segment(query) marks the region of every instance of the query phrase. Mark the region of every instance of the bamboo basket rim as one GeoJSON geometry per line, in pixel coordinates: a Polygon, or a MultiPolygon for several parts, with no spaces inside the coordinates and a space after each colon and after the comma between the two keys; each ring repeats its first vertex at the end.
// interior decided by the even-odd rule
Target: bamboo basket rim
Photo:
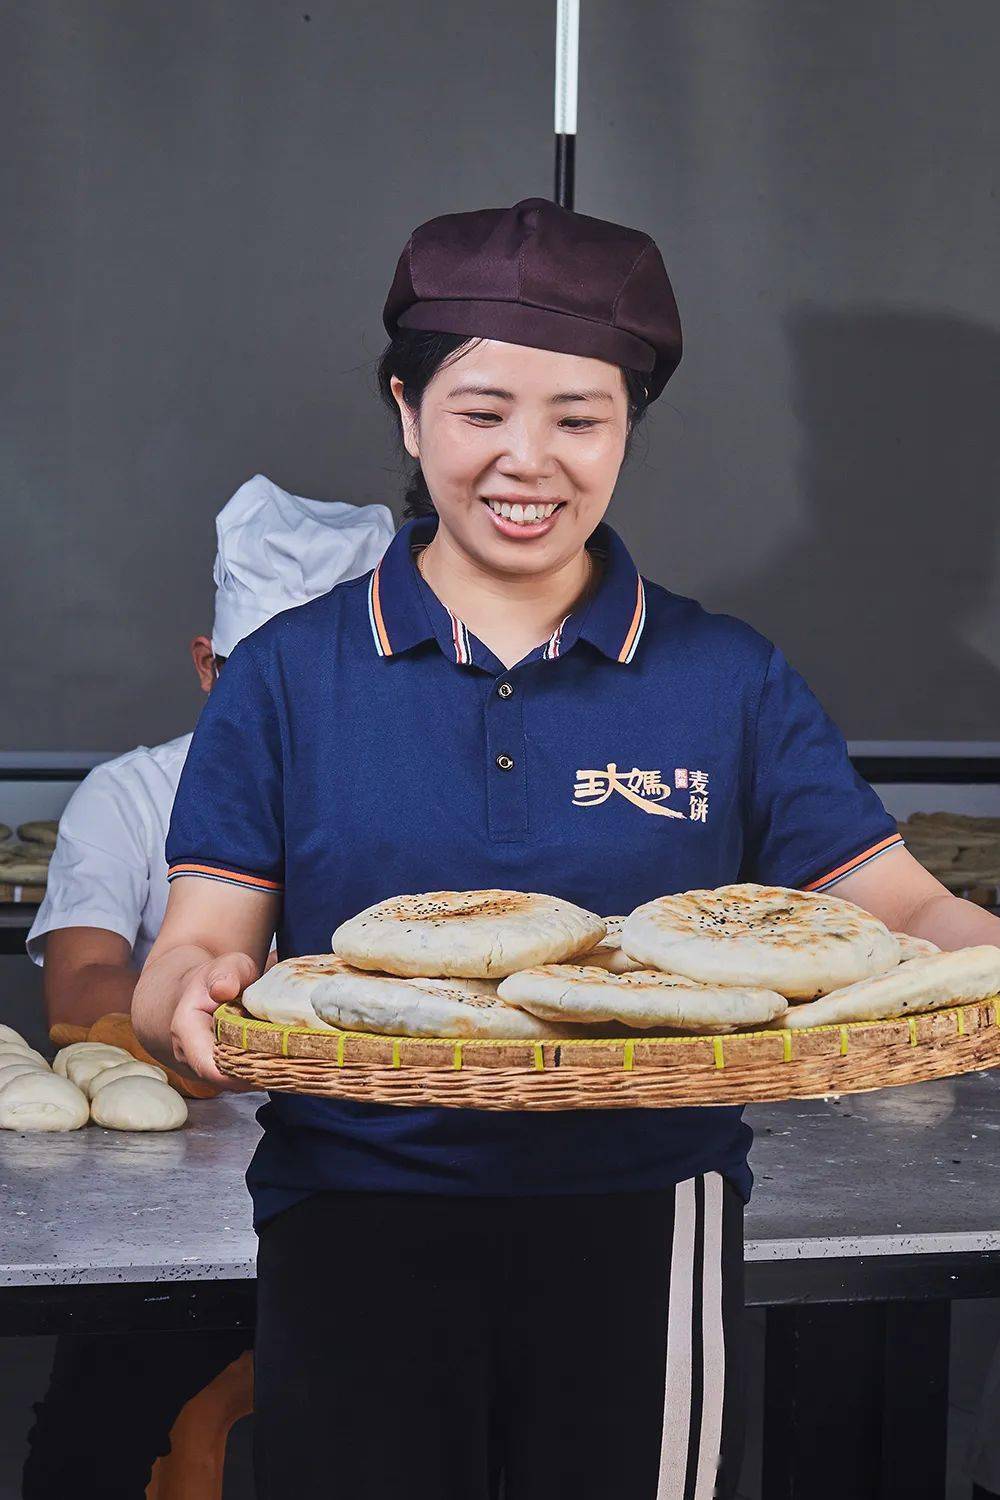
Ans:
{"type": "Polygon", "coordinates": [[[786,1030],[760,1030],[709,1035],[508,1039],[414,1038],[353,1031],[322,1031],[259,1020],[231,1003],[219,1007],[215,1014],[216,1062],[220,1069],[258,1088],[383,1104],[507,1110],[601,1109],[742,1104],[855,1093],[1000,1066],[1000,994],[986,999],[898,1017],[786,1030]]]}
{"type": "MultiPolygon", "coordinates": [[[[912,1037],[915,1024],[932,1017],[954,1016],[958,1033],[962,1033],[965,1013],[991,1006],[995,1025],[1000,1028],[1000,996],[1000,992],[984,999],[886,1018],[785,1029],[778,1028],[718,1033],[703,1033],[669,1036],[654,1034],[627,1037],[558,1037],[538,1039],[417,1037],[387,1033],[365,1032],[332,1027],[327,1030],[284,1025],[259,1019],[230,1003],[222,1003],[214,1014],[216,1039],[220,1038],[221,1025],[225,1022],[239,1024],[246,1038],[255,1030],[271,1035],[277,1032],[284,1038],[295,1036],[330,1039],[339,1038],[405,1043],[407,1048],[456,1046],[465,1053],[521,1046],[557,1050],[599,1046],[619,1047],[623,1050],[637,1045],[666,1047],[708,1043],[712,1045],[781,1037],[802,1037],[826,1034],[862,1033],[875,1028],[905,1026],[912,1037]]],[[[257,1051],[244,1041],[244,1050],[257,1051]]]]}

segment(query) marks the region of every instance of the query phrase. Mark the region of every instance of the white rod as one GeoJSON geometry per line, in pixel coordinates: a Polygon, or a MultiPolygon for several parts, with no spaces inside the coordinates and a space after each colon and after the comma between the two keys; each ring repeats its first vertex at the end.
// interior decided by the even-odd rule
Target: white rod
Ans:
{"type": "Polygon", "coordinates": [[[555,134],[560,135],[575,135],[577,131],[578,61],[579,53],[579,0],[557,0],[555,99],[555,134]]]}

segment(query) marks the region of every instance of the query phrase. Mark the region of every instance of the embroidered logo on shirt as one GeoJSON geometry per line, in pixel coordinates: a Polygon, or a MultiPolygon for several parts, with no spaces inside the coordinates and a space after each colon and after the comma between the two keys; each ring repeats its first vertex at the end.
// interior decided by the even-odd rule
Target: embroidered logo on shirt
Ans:
{"type": "Polygon", "coordinates": [[[593,807],[604,804],[615,792],[645,812],[659,816],[705,823],[708,815],[708,774],[701,770],[675,769],[673,789],[664,779],[661,770],[620,770],[615,762],[610,762],[603,770],[579,769],[576,773],[573,804],[580,807],[593,807]],[[687,810],[681,811],[664,805],[674,790],[688,793],[687,810]]]}

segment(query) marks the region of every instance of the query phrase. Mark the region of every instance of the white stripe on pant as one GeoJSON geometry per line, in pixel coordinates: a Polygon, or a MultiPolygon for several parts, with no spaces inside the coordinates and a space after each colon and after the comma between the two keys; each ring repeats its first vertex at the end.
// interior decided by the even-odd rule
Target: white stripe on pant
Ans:
{"type": "Polygon", "coordinates": [[[710,1500],[714,1493],[721,1441],[725,1376],[725,1352],[722,1297],[722,1241],[723,1181],[718,1173],[705,1175],[703,1195],[698,1193],[694,1178],[680,1183],[675,1190],[674,1230],[669,1271],[669,1309],[660,1470],[656,1500],[710,1500]]]}

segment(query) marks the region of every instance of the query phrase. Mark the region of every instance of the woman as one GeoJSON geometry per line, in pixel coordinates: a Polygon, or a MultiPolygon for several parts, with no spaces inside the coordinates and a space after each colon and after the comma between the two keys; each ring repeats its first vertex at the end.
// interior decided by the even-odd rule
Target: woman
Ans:
{"type": "MultiPolygon", "coordinates": [[[[213,1080],[211,1012],[257,976],[276,926],[281,957],[326,950],[334,926],[368,904],[405,891],[494,887],[551,892],[603,913],[625,912],[660,893],[745,879],[836,891],[899,927],[951,947],[1000,939],[1000,923],[948,895],[908,854],[878,798],[852,771],[842,738],[780,653],[748,627],[641,580],[621,540],[602,523],[633,428],[680,361],[680,329],[669,279],[648,236],[531,199],[513,208],[447,216],[418,228],[403,253],[384,313],[391,340],[379,372],[419,474],[407,498],[410,517],[374,572],[270,623],[236,650],[200,722],[178,794],[167,852],[174,879],[166,921],[136,995],[136,1023],[151,1048],[213,1080]]],[[[256,1428],[259,1495],[486,1500],[503,1471],[507,1500],[699,1500],[735,1492],[740,1443],[741,1213],[750,1188],[747,1129],[737,1108],[520,1114],[388,1108],[278,1095],[260,1112],[266,1133],[248,1175],[260,1234],[256,1428]]]]}

